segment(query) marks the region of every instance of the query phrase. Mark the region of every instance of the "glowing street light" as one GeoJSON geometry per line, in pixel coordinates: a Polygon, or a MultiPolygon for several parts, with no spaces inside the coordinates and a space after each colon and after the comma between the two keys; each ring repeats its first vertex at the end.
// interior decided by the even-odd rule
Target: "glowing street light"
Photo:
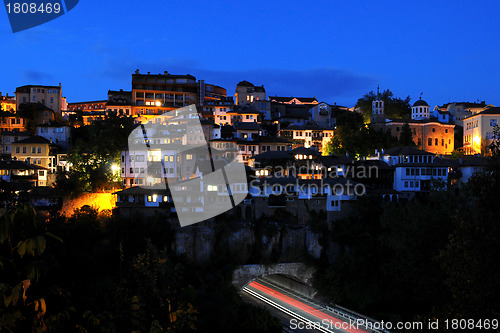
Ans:
{"type": "Polygon", "coordinates": [[[161,106],[161,101],[157,100],[155,103],[156,106],[159,107],[161,106]]]}
{"type": "Polygon", "coordinates": [[[111,169],[113,173],[114,174],[119,172],[120,171],[120,167],[118,165],[114,164],[111,166],[111,169]]]}

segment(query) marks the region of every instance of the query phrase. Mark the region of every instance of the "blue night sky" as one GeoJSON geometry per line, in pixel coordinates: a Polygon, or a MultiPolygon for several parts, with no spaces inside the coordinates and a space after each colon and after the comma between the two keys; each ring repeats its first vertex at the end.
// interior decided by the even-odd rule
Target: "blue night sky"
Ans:
{"type": "Polygon", "coordinates": [[[0,92],[13,94],[16,86],[27,84],[63,85],[63,95],[71,102],[106,99],[108,90],[131,89],[131,75],[137,67],[142,72],[184,74],[189,73],[207,82],[223,86],[233,96],[236,83],[242,80],[265,86],[268,95],[317,97],[321,101],[354,107],[357,98],[380,85],[382,89],[390,88],[398,97],[411,96],[414,102],[423,91],[423,98],[432,106],[452,101],[483,101],[500,106],[499,21],[500,1],[414,1],[410,6],[401,1],[244,1],[156,0],[136,1],[97,1],[81,0],[75,8],[58,19],[26,31],[12,34],[5,9],[0,16],[2,74],[0,82],[0,92]]]}

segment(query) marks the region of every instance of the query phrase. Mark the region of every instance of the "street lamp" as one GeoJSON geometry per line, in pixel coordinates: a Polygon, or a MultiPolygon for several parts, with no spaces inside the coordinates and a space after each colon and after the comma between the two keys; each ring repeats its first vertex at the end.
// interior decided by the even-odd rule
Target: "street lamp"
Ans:
{"type": "Polygon", "coordinates": [[[118,165],[114,164],[111,167],[111,169],[113,173],[113,174],[117,174],[119,172],[120,168],[118,165]]]}

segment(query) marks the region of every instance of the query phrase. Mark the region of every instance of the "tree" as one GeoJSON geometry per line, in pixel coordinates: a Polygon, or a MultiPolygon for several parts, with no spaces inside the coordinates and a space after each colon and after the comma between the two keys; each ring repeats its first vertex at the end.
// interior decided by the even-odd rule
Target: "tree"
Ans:
{"type": "Polygon", "coordinates": [[[52,286],[45,281],[46,273],[48,266],[46,251],[49,244],[48,240],[63,240],[44,230],[44,226],[37,217],[35,211],[32,207],[25,205],[4,210],[0,216],[0,269],[1,273],[0,292],[0,331],[47,331],[44,320],[47,310],[46,298],[50,295],[52,286]]]}
{"type": "Polygon", "coordinates": [[[113,164],[120,165],[120,153],[123,148],[127,147],[128,143],[128,136],[135,127],[133,119],[129,117],[121,117],[111,113],[106,116],[105,119],[97,121],[90,125],[79,128],[75,132],[75,143],[68,152],[68,160],[72,165],[72,170],[67,174],[60,176],[56,184],[60,188],[74,193],[84,191],[97,191],[111,188],[116,180],[111,168],[113,164]]]}
{"type": "Polygon", "coordinates": [[[364,124],[362,115],[355,112],[346,112],[337,118],[337,122],[335,134],[328,142],[325,146],[324,150],[325,154],[343,155],[349,153],[354,157],[358,155],[367,156],[376,149],[393,147],[398,145],[398,140],[394,137],[390,135],[390,132],[378,131],[371,127],[364,124]]]}
{"type": "Polygon", "coordinates": [[[498,284],[500,277],[500,229],[498,213],[493,207],[497,206],[500,201],[500,154],[499,127],[494,127],[495,139],[491,146],[492,152],[488,166],[484,171],[475,173],[469,180],[466,187],[467,204],[462,206],[451,216],[456,228],[450,235],[448,244],[439,257],[440,262],[447,274],[446,282],[453,296],[444,315],[460,318],[487,318],[491,316],[498,317],[500,313],[500,306],[497,300],[500,296],[500,288],[498,284]]]}
{"type": "Polygon", "coordinates": [[[399,140],[399,143],[403,146],[414,146],[415,144],[413,140],[411,129],[408,123],[406,121],[404,125],[403,125],[399,140]]]}
{"type": "Polygon", "coordinates": [[[388,89],[379,94],[376,94],[372,91],[366,94],[358,100],[356,106],[361,112],[365,121],[369,123],[370,117],[372,114],[372,102],[377,99],[381,99],[384,103],[384,114],[389,118],[409,118],[411,114],[411,110],[410,101],[411,99],[409,95],[404,99],[399,98],[394,96],[393,92],[388,89]]]}
{"type": "Polygon", "coordinates": [[[43,112],[49,112],[55,114],[53,110],[40,103],[22,103],[19,107],[17,114],[22,117],[26,119],[26,129],[34,135],[36,134],[36,128],[37,122],[42,122],[38,119],[43,112]]]}

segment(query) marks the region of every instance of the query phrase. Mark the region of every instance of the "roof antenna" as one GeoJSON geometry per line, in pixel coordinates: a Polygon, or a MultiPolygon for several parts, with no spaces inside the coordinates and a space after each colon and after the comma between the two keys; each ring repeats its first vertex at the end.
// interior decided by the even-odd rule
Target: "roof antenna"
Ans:
{"type": "Polygon", "coordinates": [[[379,83],[377,86],[377,96],[380,96],[379,87],[379,83]]]}
{"type": "Polygon", "coordinates": [[[423,91],[422,93],[421,91],[420,96],[420,100],[422,100],[423,91]]]}

